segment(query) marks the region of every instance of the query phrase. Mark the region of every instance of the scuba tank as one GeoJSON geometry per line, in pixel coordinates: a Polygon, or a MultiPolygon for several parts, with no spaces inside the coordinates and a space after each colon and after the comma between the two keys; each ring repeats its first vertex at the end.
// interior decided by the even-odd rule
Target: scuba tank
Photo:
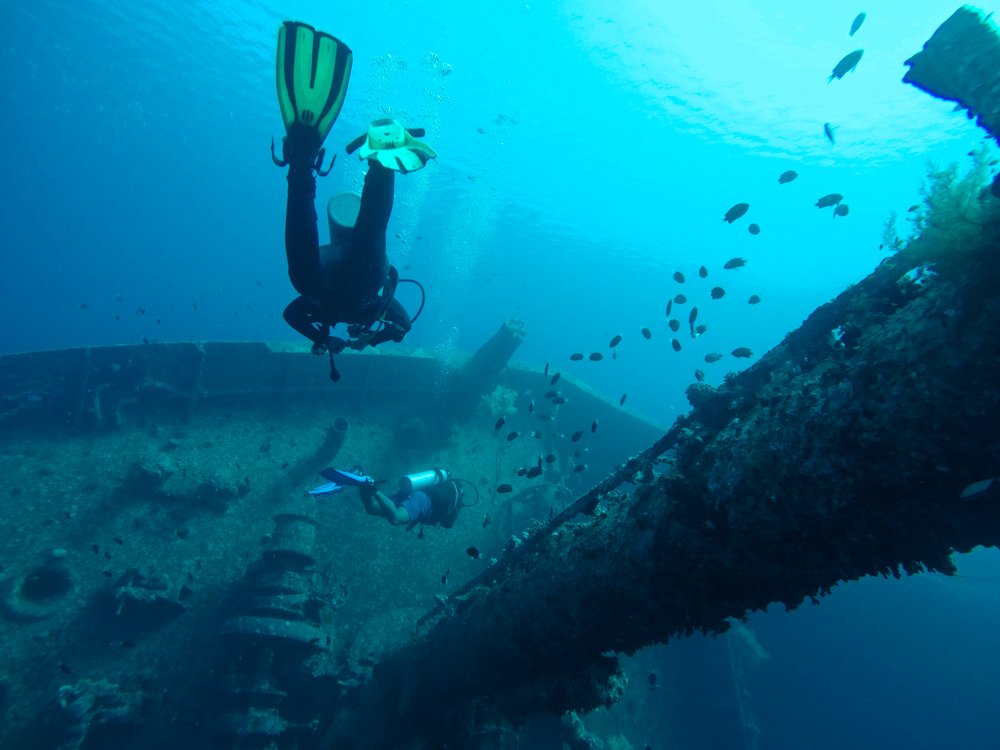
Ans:
{"type": "Polygon", "coordinates": [[[441,468],[436,467],[431,469],[423,471],[411,473],[400,478],[398,484],[400,492],[411,493],[417,490],[424,490],[433,486],[442,484],[451,478],[448,472],[441,468]]]}

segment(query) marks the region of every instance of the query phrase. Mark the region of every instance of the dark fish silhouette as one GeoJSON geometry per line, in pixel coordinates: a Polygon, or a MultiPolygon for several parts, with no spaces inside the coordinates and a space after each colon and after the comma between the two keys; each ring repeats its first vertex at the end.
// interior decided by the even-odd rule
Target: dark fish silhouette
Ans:
{"type": "Polygon", "coordinates": [[[671,313],[673,302],[673,300],[668,300],[665,313],[667,317],[669,317],[671,313]]]}
{"type": "Polygon", "coordinates": [[[587,468],[587,464],[579,464],[579,465],[574,466],[573,473],[580,473],[586,470],[587,468]]]}
{"type": "Polygon", "coordinates": [[[644,327],[641,329],[641,333],[647,340],[651,339],[651,332],[649,328],[644,327]]]}
{"type": "Polygon", "coordinates": [[[853,37],[853,36],[860,28],[864,22],[866,18],[866,12],[861,12],[856,16],[851,25],[849,33],[849,36],[853,37]]]}
{"type": "Polygon", "coordinates": [[[761,299],[759,295],[753,294],[748,298],[748,304],[755,305],[759,303],[761,299]]]}
{"type": "Polygon", "coordinates": [[[680,322],[676,319],[671,319],[668,321],[668,325],[672,332],[676,332],[680,329],[680,322]]]}
{"type": "Polygon", "coordinates": [[[554,405],[561,405],[566,403],[566,398],[561,396],[556,396],[550,401],[554,405]]]}
{"type": "Polygon", "coordinates": [[[598,352],[594,352],[589,355],[589,361],[600,361],[604,358],[602,353],[598,352]]]}
{"type": "Polygon", "coordinates": [[[835,128],[829,122],[825,122],[823,128],[824,134],[832,144],[835,144],[835,136],[834,132],[835,128]]]}
{"type": "Polygon", "coordinates": [[[549,368],[549,364],[547,361],[546,363],[543,370],[543,376],[547,377],[548,375],[549,368]]]}
{"type": "Polygon", "coordinates": [[[592,423],[591,428],[591,432],[595,434],[598,428],[598,421],[596,418],[592,423]]]}
{"type": "Polygon", "coordinates": [[[746,265],[745,259],[738,257],[731,259],[724,264],[724,269],[730,270],[742,267],[746,265]]]}
{"type": "Polygon", "coordinates": [[[518,437],[519,433],[516,431],[512,431],[507,435],[506,440],[508,441],[512,441],[518,437]]]}
{"type": "Polygon", "coordinates": [[[834,193],[828,194],[818,199],[815,205],[819,208],[823,208],[834,205],[840,204],[843,199],[843,195],[834,193]]]}
{"type": "Polygon", "coordinates": [[[546,399],[550,399],[555,397],[559,395],[559,391],[555,390],[549,390],[544,394],[544,398],[546,399]]]}
{"type": "Polygon", "coordinates": [[[749,233],[753,235],[758,235],[760,232],[760,228],[758,224],[752,222],[748,228],[749,233]]]}
{"type": "Polygon", "coordinates": [[[725,294],[725,290],[721,287],[714,287],[711,291],[711,295],[712,299],[717,300],[722,298],[725,294]]]}
{"type": "Polygon", "coordinates": [[[622,339],[622,335],[616,335],[609,341],[609,347],[613,349],[619,344],[621,343],[622,339]]]}
{"type": "Polygon", "coordinates": [[[724,222],[732,223],[744,215],[749,210],[749,203],[737,203],[727,211],[723,219],[724,222]]]}
{"type": "Polygon", "coordinates": [[[692,309],[689,315],[689,325],[693,326],[697,318],[698,314],[698,309],[695,305],[692,309]]]}
{"type": "Polygon", "coordinates": [[[687,300],[686,296],[682,294],[679,294],[674,297],[673,301],[678,304],[686,304],[687,300]]]}
{"type": "Polygon", "coordinates": [[[621,397],[619,401],[620,406],[624,405],[625,402],[627,397],[627,393],[624,393],[621,397]]]}
{"type": "Polygon", "coordinates": [[[556,381],[557,383],[561,376],[561,374],[557,372],[551,377],[550,381],[550,385],[555,385],[556,381]]]}
{"type": "Polygon", "coordinates": [[[480,553],[478,549],[473,546],[467,547],[466,554],[474,559],[479,559],[480,553]]]}
{"type": "Polygon", "coordinates": [[[673,350],[677,352],[681,351],[681,344],[678,339],[674,338],[671,343],[673,350]]]}
{"type": "Polygon", "coordinates": [[[708,270],[703,264],[699,269],[699,276],[702,278],[706,278],[708,275],[708,270]]]}
{"type": "Polygon", "coordinates": [[[746,347],[740,347],[735,349],[731,352],[734,357],[739,358],[748,358],[753,355],[752,351],[746,347]]]}
{"type": "Polygon", "coordinates": [[[573,434],[571,438],[572,442],[578,442],[582,437],[584,433],[581,429],[573,434]]]}
{"type": "Polygon", "coordinates": [[[542,467],[536,466],[528,470],[526,475],[529,479],[537,477],[542,474],[542,467]]]}
{"type": "Polygon", "coordinates": [[[719,353],[710,353],[705,355],[704,360],[705,362],[710,364],[718,361],[722,359],[723,355],[719,353]]]}
{"type": "Polygon", "coordinates": [[[699,382],[703,382],[705,378],[705,373],[700,369],[696,369],[694,372],[695,379],[699,382]]]}
{"type": "Polygon", "coordinates": [[[685,277],[683,273],[679,271],[675,271],[673,275],[673,279],[678,283],[685,283],[685,277]]]}
{"type": "Polygon", "coordinates": [[[499,430],[505,423],[505,419],[502,417],[498,419],[497,420],[495,424],[495,430],[499,430]]]}
{"type": "Polygon", "coordinates": [[[707,326],[703,324],[700,324],[694,327],[694,333],[697,337],[703,334],[707,331],[707,326]]]}
{"type": "Polygon", "coordinates": [[[511,492],[513,488],[510,484],[505,483],[497,486],[496,492],[500,494],[506,494],[511,492]]]}
{"type": "Polygon", "coordinates": [[[834,68],[827,82],[830,82],[835,79],[841,79],[849,72],[855,69],[863,54],[863,49],[858,49],[848,54],[841,59],[834,68]]]}
{"type": "Polygon", "coordinates": [[[839,216],[846,216],[849,212],[849,208],[847,204],[838,204],[834,210],[834,217],[839,216]]]}
{"type": "Polygon", "coordinates": [[[544,459],[546,463],[551,463],[555,461],[556,459],[556,455],[554,454],[547,454],[544,459]]]}
{"type": "Polygon", "coordinates": [[[486,513],[483,519],[482,524],[482,528],[486,528],[491,525],[492,521],[490,514],[486,513]]]}
{"type": "Polygon", "coordinates": [[[798,177],[798,173],[793,170],[787,170],[780,175],[778,179],[779,184],[785,184],[790,182],[794,180],[798,177]]]}
{"type": "Polygon", "coordinates": [[[569,359],[572,361],[581,361],[584,357],[585,356],[581,353],[574,353],[570,355],[569,359]]]}

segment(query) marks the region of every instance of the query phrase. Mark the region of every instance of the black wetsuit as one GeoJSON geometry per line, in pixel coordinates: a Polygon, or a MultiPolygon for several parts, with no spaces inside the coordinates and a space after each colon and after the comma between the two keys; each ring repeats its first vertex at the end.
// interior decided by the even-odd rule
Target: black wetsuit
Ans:
{"type": "MultiPolygon", "coordinates": [[[[339,323],[372,325],[385,304],[379,294],[390,277],[386,246],[386,230],[393,204],[394,172],[376,163],[371,163],[365,178],[359,214],[354,228],[331,238],[331,245],[319,246],[315,196],[316,180],[312,169],[296,169],[294,165],[289,169],[285,237],[289,277],[293,286],[300,295],[287,306],[283,315],[288,324],[319,347],[328,346],[329,327],[339,323]]],[[[412,325],[404,307],[392,299],[385,312],[385,326],[366,341],[373,346],[388,340],[401,341],[412,325]]]]}

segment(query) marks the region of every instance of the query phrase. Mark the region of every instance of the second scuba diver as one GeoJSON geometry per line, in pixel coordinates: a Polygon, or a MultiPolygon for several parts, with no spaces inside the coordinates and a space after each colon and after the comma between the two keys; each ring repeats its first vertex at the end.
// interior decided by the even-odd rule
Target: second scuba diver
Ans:
{"type": "Polygon", "coordinates": [[[395,171],[408,172],[422,168],[437,153],[417,139],[424,131],[404,129],[395,119],[373,120],[366,134],[354,140],[346,149],[369,163],[361,196],[348,192],[333,197],[328,204],[330,243],[320,247],[315,205],[316,175],[325,176],[322,165],[325,154],[323,143],[343,107],[352,65],[352,52],[343,42],[302,22],[285,21],[279,30],[277,56],[277,93],[287,135],[282,139],[282,158],[271,155],[276,164],[289,167],[285,231],[285,245],[290,279],[299,296],[286,307],[282,316],[289,325],[311,341],[313,354],[329,353],[331,380],[340,380],[332,356],[347,347],[361,349],[388,341],[402,342],[413,321],[394,295],[399,276],[387,259],[386,231],[393,204],[395,171]],[[348,324],[347,339],[330,335],[330,329],[340,323],[348,324]]]}
{"type": "Polygon", "coordinates": [[[406,475],[399,480],[399,491],[390,496],[379,490],[374,479],[360,473],[360,469],[349,471],[328,468],[319,473],[331,482],[308,491],[315,496],[338,493],[346,486],[354,486],[358,488],[365,511],[372,515],[384,518],[392,525],[406,524],[408,530],[417,525],[435,525],[450,529],[456,521],[463,504],[464,493],[460,485],[467,480],[457,479],[444,469],[436,468],[406,475]]]}

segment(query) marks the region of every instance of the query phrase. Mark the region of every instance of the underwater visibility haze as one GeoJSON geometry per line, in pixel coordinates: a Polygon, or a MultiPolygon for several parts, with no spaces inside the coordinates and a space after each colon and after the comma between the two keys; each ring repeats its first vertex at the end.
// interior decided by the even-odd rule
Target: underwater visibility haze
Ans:
{"type": "MultiPolygon", "coordinates": [[[[645,426],[602,448],[602,472],[628,459],[689,409],[684,389],[698,380],[713,386],[758,361],[812,312],[864,278],[908,241],[927,213],[928,172],[994,170],[996,143],[963,112],[902,81],[905,64],[960,5],[942,0],[807,3],[791,0],[456,2],[345,3],[248,1],[115,3],[41,0],[3,5],[1,12],[4,272],[0,277],[0,356],[73,348],[201,342],[289,342],[299,352],[310,347],[281,317],[293,296],[283,247],[287,173],[273,165],[269,149],[285,132],[275,93],[275,35],[283,20],[301,20],[346,42],[355,54],[346,100],[325,144],[334,168],[317,184],[320,242],[328,238],[323,209],[331,195],[361,189],[366,164],[343,148],[381,117],[422,129],[438,157],[413,174],[398,174],[388,236],[388,260],[427,291],[424,311],[402,343],[380,344],[378,353],[431,356],[438,389],[508,320],[521,321],[524,337],[512,362],[578,383],[583,397],[606,402],[645,426]]],[[[626,659],[630,682],[617,705],[579,717],[610,748],[927,748],[994,745],[1000,620],[995,549],[955,556],[959,574],[867,579],[840,585],[816,607],[754,614],[723,636],[674,639],[626,659]]],[[[477,534],[500,517],[480,512],[460,532],[428,534],[434,570],[380,587],[364,575],[405,576],[425,555],[412,532],[388,548],[372,538],[402,533],[363,515],[352,494],[350,522],[334,546],[351,561],[350,587],[379,589],[351,615],[373,618],[389,600],[416,617],[432,606],[448,572],[456,584],[478,573],[477,534]]],[[[14,484],[54,483],[71,466],[76,484],[129,450],[127,441],[102,438],[64,464],[59,438],[31,456],[14,436],[3,436],[7,517],[22,514],[26,498],[14,484]]],[[[244,469],[255,490],[304,457],[284,437],[259,435],[237,414],[191,428],[209,462],[239,449],[238,421],[262,464],[244,469]]],[[[372,471],[406,473],[428,459],[411,446],[387,459],[390,428],[411,419],[414,405],[401,398],[350,420],[372,429],[344,454],[372,471]]],[[[521,431],[503,450],[513,452],[532,437],[502,408],[489,408],[482,447],[440,453],[474,482],[492,476],[501,437],[521,431]]],[[[22,658],[0,658],[0,712],[19,710],[22,658]]],[[[74,741],[41,734],[51,747],[114,747],[97,726],[74,741]]],[[[0,579],[20,566],[18,522],[9,521],[0,579]]],[[[79,497],[67,506],[96,527],[117,511],[79,497]]],[[[184,439],[165,431],[154,436],[176,466],[184,466],[184,439]]],[[[324,430],[309,410],[296,407],[286,417],[313,439],[324,430]]],[[[99,559],[129,545],[126,526],[100,541],[99,559]]],[[[217,573],[239,579],[250,560],[219,557],[217,573]]],[[[164,468],[142,460],[129,469],[130,487],[164,468]]],[[[173,541],[200,522],[162,515],[173,541]]],[[[76,681],[78,667],[59,655],[52,680],[76,681]]],[[[412,314],[422,300],[414,285],[400,285],[398,299],[412,314]]],[[[56,546],[90,553],[91,538],[70,533],[56,546]]],[[[522,419],[548,388],[540,378],[536,390],[516,403],[522,419]]],[[[597,471],[571,480],[574,497],[605,475],[597,471]]],[[[211,747],[209,730],[191,726],[190,746],[211,747]]],[[[605,435],[586,420],[581,444],[605,435]]],[[[60,524],[60,504],[39,501],[60,524]]],[[[218,534],[236,545],[237,527],[218,534]]]]}

